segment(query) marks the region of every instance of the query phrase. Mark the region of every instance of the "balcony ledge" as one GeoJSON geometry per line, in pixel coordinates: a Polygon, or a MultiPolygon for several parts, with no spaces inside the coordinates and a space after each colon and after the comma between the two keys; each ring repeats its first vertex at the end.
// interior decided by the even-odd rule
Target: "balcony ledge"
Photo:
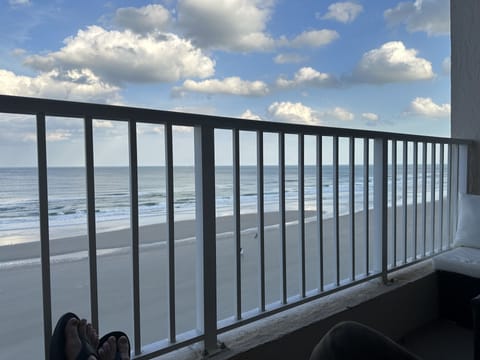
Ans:
{"type": "MultiPolygon", "coordinates": [[[[392,283],[386,285],[378,278],[348,288],[313,301],[219,335],[219,340],[225,344],[227,348],[209,357],[220,360],[253,359],[286,358],[307,359],[313,347],[328,329],[336,323],[343,320],[356,320],[371,326],[395,339],[399,339],[411,331],[428,323],[437,318],[438,312],[435,275],[430,259],[389,274],[392,283]]],[[[190,360],[203,358],[201,344],[196,344],[158,358],[163,360],[170,359],[190,360]]]]}

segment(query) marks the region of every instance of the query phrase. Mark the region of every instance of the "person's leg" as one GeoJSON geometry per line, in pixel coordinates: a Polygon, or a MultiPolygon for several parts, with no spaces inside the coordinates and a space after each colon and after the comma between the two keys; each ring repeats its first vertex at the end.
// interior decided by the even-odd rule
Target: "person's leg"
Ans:
{"type": "Polygon", "coordinates": [[[309,360],[348,360],[353,359],[386,360],[419,360],[419,358],[412,354],[407,350],[384,335],[364,325],[354,322],[341,322],[333,327],[322,339],[314,349],[309,360]]]}

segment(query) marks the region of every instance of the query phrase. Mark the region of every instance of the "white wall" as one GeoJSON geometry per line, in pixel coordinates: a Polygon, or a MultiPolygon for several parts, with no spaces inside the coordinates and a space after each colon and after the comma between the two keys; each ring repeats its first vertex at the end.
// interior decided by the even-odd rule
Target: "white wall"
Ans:
{"type": "Polygon", "coordinates": [[[475,141],[469,154],[469,192],[480,194],[480,0],[451,0],[451,107],[452,111],[451,118],[451,137],[470,139],[475,141]]]}

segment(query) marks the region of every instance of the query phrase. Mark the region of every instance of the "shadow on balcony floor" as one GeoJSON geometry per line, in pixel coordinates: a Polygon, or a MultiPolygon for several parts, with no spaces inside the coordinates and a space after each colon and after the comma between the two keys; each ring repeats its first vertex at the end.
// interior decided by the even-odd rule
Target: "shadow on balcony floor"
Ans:
{"type": "Polygon", "coordinates": [[[404,337],[402,342],[404,346],[424,360],[449,360],[453,359],[460,360],[468,360],[473,359],[473,331],[456,325],[454,322],[442,319],[438,319],[425,326],[415,330],[404,337]]]}

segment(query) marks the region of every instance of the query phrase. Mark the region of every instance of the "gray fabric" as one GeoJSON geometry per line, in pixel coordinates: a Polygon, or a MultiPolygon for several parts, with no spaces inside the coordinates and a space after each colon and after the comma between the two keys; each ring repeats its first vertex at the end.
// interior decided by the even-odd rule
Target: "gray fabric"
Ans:
{"type": "Polygon", "coordinates": [[[412,354],[407,350],[389,338],[378,332],[364,325],[354,322],[341,322],[333,327],[322,339],[314,349],[309,360],[354,360],[358,359],[381,360],[420,360],[420,358],[412,354]]]}

